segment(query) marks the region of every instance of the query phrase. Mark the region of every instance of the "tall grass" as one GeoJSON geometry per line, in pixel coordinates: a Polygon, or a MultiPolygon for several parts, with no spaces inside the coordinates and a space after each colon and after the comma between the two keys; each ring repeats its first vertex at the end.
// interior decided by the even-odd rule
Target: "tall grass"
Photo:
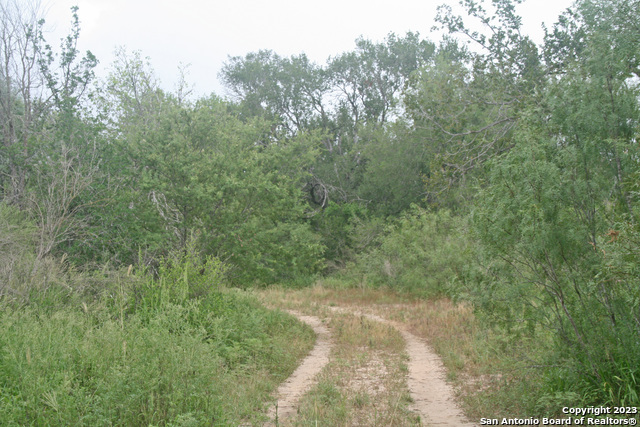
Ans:
{"type": "Polygon", "coordinates": [[[168,303],[151,317],[132,312],[124,321],[111,315],[103,300],[85,307],[64,307],[49,313],[32,308],[5,308],[0,320],[0,419],[10,425],[173,425],[218,425],[239,424],[243,419],[260,420],[270,393],[294,368],[299,357],[306,352],[314,337],[310,331],[285,314],[264,309],[250,296],[238,292],[218,291],[213,297],[180,305],[168,303]]]}
{"type": "Polygon", "coordinates": [[[259,420],[270,393],[293,369],[300,354],[306,350],[313,337],[308,330],[284,314],[263,309],[249,296],[231,293],[224,298],[240,310],[229,309],[225,318],[212,316],[208,328],[193,321],[192,317],[205,316],[197,305],[168,305],[147,323],[134,313],[124,322],[108,318],[98,305],[85,312],[81,309],[66,308],[44,316],[33,309],[6,309],[0,319],[1,338],[0,343],[0,417],[6,424],[25,425],[179,425],[188,419],[200,425],[224,425],[238,423],[245,418],[259,420]]]}
{"type": "MultiPolygon", "coordinates": [[[[116,271],[108,268],[90,273],[76,272],[53,259],[57,266],[46,287],[30,280],[41,276],[26,276],[12,279],[11,290],[5,287],[0,312],[0,420],[3,425],[109,425],[138,426],[237,425],[245,422],[258,423],[266,420],[266,408],[277,385],[293,371],[298,361],[310,348],[314,339],[312,330],[287,314],[266,309],[250,294],[224,287],[224,267],[215,258],[201,260],[193,251],[185,250],[160,261],[156,269],[132,268],[116,271]]],[[[28,253],[29,244],[25,243],[24,253],[28,253]]]]}

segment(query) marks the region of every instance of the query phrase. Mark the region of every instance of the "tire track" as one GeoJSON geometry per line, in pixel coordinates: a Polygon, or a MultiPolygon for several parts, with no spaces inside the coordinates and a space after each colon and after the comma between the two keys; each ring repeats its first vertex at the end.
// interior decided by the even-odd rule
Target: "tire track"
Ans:
{"type": "Polygon", "coordinates": [[[427,425],[453,427],[472,427],[476,425],[468,422],[456,402],[453,389],[446,381],[446,371],[439,357],[426,342],[409,332],[401,325],[376,315],[364,313],[359,311],[336,307],[329,307],[333,311],[342,312],[364,317],[368,319],[390,325],[397,329],[405,339],[410,360],[409,367],[408,385],[413,402],[412,409],[420,415],[427,425]]]}
{"type": "Polygon", "coordinates": [[[267,425],[273,426],[278,424],[297,413],[299,401],[303,394],[309,390],[314,383],[316,375],[321,371],[328,362],[331,349],[330,331],[322,322],[318,317],[305,315],[294,311],[286,311],[308,325],[313,329],[317,337],[316,342],[312,350],[293,373],[277,390],[277,404],[271,407],[268,413],[270,421],[267,425]]]}
{"type": "MultiPolygon", "coordinates": [[[[439,357],[425,341],[406,330],[404,326],[376,315],[342,307],[328,307],[330,311],[354,315],[392,326],[400,332],[406,343],[406,347],[410,360],[409,364],[408,385],[412,399],[411,409],[418,414],[425,425],[430,426],[459,427],[472,427],[476,425],[468,421],[456,403],[454,391],[445,379],[446,371],[439,357]]],[[[330,332],[319,317],[304,315],[295,311],[287,311],[312,328],[317,336],[314,348],[289,378],[278,388],[276,405],[272,406],[268,413],[269,421],[266,425],[275,426],[297,414],[300,398],[315,384],[315,378],[329,361],[329,356],[332,346],[330,332]]]]}

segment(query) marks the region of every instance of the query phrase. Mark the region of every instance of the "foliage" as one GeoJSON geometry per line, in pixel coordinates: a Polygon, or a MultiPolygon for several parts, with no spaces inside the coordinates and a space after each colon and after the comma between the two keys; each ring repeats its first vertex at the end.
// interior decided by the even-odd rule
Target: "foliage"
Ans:
{"type": "Polygon", "coordinates": [[[256,53],[250,53],[245,57],[231,57],[224,66],[220,74],[221,78],[236,98],[242,102],[243,110],[250,116],[261,115],[264,111],[270,119],[278,119],[285,130],[290,133],[318,126],[326,128],[328,119],[325,103],[328,89],[324,70],[313,63],[303,54],[289,58],[283,58],[271,51],[263,50],[256,53]]]}
{"type": "Polygon", "coordinates": [[[424,178],[429,172],[429,155],[425,146],[404,123],[399,122],[381,129],[366,127],[361,132],[361,138],[364,142],[361,153],[363,169],[360,175],[360,182],[358,186],[359,197],[366,202],[367,209],[375,215],[381,217],[396,217],[409,208],[413,204],[418,204],[422,202],[425,194],[424,185],[424,178]]]}
{"type": "MultiPolygon", "coordinates": [[[[389,198],[388,188],[374,189],[371,180],[373,173],[368,173],[367,160],[364,153],[370,145],[377,145],[369,151],[378,161],[382,143],[395,139],[392,135],[388,137],[381,128],[397,119],[402,111],[400,103],[402,91],[411,74],[425,64],[433,54],[435,46],[415,33],[407,33],[403,38],[392,33],[379,43],[362,38],[357,39],[355,50],[330,58],[324,66],[311,63],[304,54],[286,59],[270,51],[261,51],[241,57],[231,57],[221,72],[221,79],[240,103],[241,110],[245,115],[265,117],[270,121],[275,119],[276,134],[292,135],[314,130],[323,131],[320,156],[313,163],[312,176],[308,183],[311,201],[323,208],[331,201],[339,203],[377,203],[376,195],[381,191],[389,198]],[[362,183],[369,184],[367,188],[359,188],[362,183]]],[[[404,160],[402,147],[392,149],[396,163],[404,160]]],[[[399,137],[396,142],[399,146],[403,142],[399,137]]],[[[420,176],[410,178],[415,182],[420,176]]]]}
{"type": "Polygon", "coordinates": [[[271,135],[270,123],[260,118],[243,119],[237,108],[215,97],[189,104],[157,88],[152,72],[136,54],[129,58],[124,51],[106,92],[105,103],[118,105],[114,133],[116,147],[112,158],[120,169],[121,184],[125,187],[111,202],[114,209],[107,215],[99,213],[102,229],[105,221],[114,226],[101,241],[108,244],[88,255],[100,260],[104,254],[130,264],[136,257],[136,246],[141,249],[146,260],[168,253],[167,248],[183,248],[191,235],[196,235],[198,250],[204,255],[213,255],[229,264],[229,277],[240,285],[298,279],[318,269],[322,247],[303,220],[306,214],[303,191],[309,163],[315,158],[319,135],[309,133],[279,141],[271,135]]]}
{"type": "Polygon", "coordinates": [[[342,204],[330,203],[321,213],[315,216],[312,223],[321,236],[323,243],[326,248],[325,257],[333,268],[344,267],[344,263],[354,257],[353,253],[354,245],[352,235],[353,222],[358,219],[366,217],[367,213],[365,209],[354,203],[346,203],[342,204]]]}
{"type": "Polygon", "coordinates": [[[29,218],[28,214],[21,211],[15,206],[0,201],[0,304],[6,303],[17,304],[38,304],[44,307],[55,306],[70,300],[75,289],[81,287],[75,280],[71,280],[67,271],[67,259],[50,256],[38,256],[40,244],[40,231],[37,223],[29,218]]]}
{"type": "Polygon", "coordinates": [[[485,63],[483,57],[471,55],[452,40],[444,40],[434,60],[413,75],[405,92],[405,100],[408,115],[416,130],[414,137],[424,144],[423,153],[428,162],[427,172],[424,176],[428,200],[454,209],[467,202],[463,200],[450,200],[453,191],[461,191],[464,198],[471,198],[463,191],[478,174],[482,176],[485,162],[510,150],[514,146],[513,131],[520,119],[520,111],[532,92],[524,87],[528,84],[518,77],[510,75],[485,63]]]}
{"type": "Polygon", "coordinates": [[[313,338],[311,330],[288,315],[268,310],[247,294],[227,290],[220,283],[220,265],[211,259],[202,266],[191,255],[186,254],[163,261],[155,278],[149,271],[120,274],[115,282],[105,281],[98,294],[76,295],[72,303],[46,307],[39,302],[26,307],[4,301],[0,324],[3,333],[0,343],[0,415],[6,424],[143,425],[177,425],[188,420],[196,424],[235,424],[248,419],[260,422],[265,418],[264,404],[277,385],[292,372],[298,359],[308,350],[313,338]]]}
{"type": "Polygon", "coordinates": [[[605,206],[613,202],[607,199],[611,192],[610,180],[606,179],[608,164],[594,157],[589,147],[545,141],[544,133],[537,130],[522,135],[526,140],[493,166],[488,185],[479,195],[484,202],[474,211],[474,223],[490,273],[486,280],[479,282],[475,292],[479,296],[477,302],[509,324],[524,322],[532,328],[539,326],[555,329],[560,365],[575,376],[570,390],[580,390],[581,394],[593,399],[590,403],[607,402],[613,405],[626,405],[635,393],[634,367],[638,332],[633,315],[637,305],[630,302],[629,288],[603,280],[602,273],[607,263],[601,243],[608,227],[605,206]]]}
{"type": "Polygon", "coordinates": [[[347,117],[351,128],[356,131],[360,124],[385,123],[394,116],[398,101],[397,97],[411,73],[418,69],[428,61],[434,52],[434,45],[426,40],[420,40],[419,34],[409,32],[403,37],[399,37],[392,33],[388,35],[383,43],[374,43],[363,38],[356,39],[356,51],[341,54],[331,59],[327,68],[329,79],[340,95],[338,106],[338,121],[347,117]]]}
{"type": "Polygon", "coordinates": [[[426,297],[432,297],[446,295],[452,291],[451,285],[462,272],[470,256],[468,239],[464,237],[464,222],[447,211],[429,212],[415,206],[393,224],[387,226],[384,235],[379,238],[377,244],[370,246],[364,251],[356,256],[356,262],[346,269],[346,276],[357,282],[378,287],[385,287],[426,297]]]}
{"type": "Polygon", "coordinates": [[[210,256],[203,260],[195,251],[192,244],[183,251],[178,252],[160,260],[159,264],[155,270],[155,274],[150,274],[144,270],[136,275],[138,279],[131,296],[128,298],[134,300],[129,302],[135,312],[143,312],[152,314],[163,309],[168,305],[172,304],[183,305],[189,300],[205,297],[222,286],[224,275],[224,268],[220,261],[210,256]]]}
{"type": "Polygon", "coordinates": [[[109,78],[92,86],[97,58],[77,50],[80,28],[77,8],[73,8],[70,32],[57,51],[45,42],[41,11],[12,2],[1,5],[0,64],[0,295],[4,304],[27,306],[0,318],[11,333],[2,342],[2,410],[20,422],[64,424],[83,416],[93,423],[186,423],[231,413],[207,400],[208,409],[180,410],[161,399],[184,402],[191,373],[174,371],[177,381],[152,385],[139,375],[177,358],[174,348],[137,366],[137,374],[121,363],[136,335],[151,343],[165,341],[178,348],[211,352],[209,363],[222,367],[272,363],[257,353],[270,351],[258,322],[268,322],[251,302],[222,288],[222,282],[244,287],[279,283],[289,287],[307,284],[319,273],[335,274],[360,287],[383,286],[428,297],[444,295],[469,301],[503,340],[545,338],[538,378],[544,379],[526,399],[528,411],[553,411],[558,402],[638,406],[638,249],[640,230],[638,225],[639,43],[637,0],[579,0],[561,16],[538,47],[523,33],[516,0],[462,0],[466,19],[441,6],[436,22],[450,33],[437,45],[414,34],[389,35],[381,42],[358,38],[353,49],[316,65],[304,54],[284,57],[267,50],[229,59],[220,75],[234,99],[212,96],[190,101],[182,88],[173,93],[163,90],[147,59],[121,48],[109,78]],[[49,322],[61,330],[60,349],[82,351],[81,334],[94,344],[103,340],[118,371],[94,379],[93,365],[47,365],[58,385],[22,372],[34,387],[32,393],[18,383],[14,374],[36,362],[31,349],[44,340],[49,322]],[[104,400],[106,413],[91,412],[91,395],[104,400]],[[125,408],[109,399],[135,389],[125,408]],[[110,374],[121,382],[103,389],[110,374]],[[83,404],[66,402],[76,392],[83,404]]]}
{"type": "Polygon", "coordinates": [[[0,267],[0,281],[1,285],[0,294],[3,299],[12,299],[26,296],[27,291],[24,284],[32,281],[31,273],[34,261],[35,238],[37,230],[34,224],[27,219],[18,209],[3,202],[0,205],[0,267]]]}

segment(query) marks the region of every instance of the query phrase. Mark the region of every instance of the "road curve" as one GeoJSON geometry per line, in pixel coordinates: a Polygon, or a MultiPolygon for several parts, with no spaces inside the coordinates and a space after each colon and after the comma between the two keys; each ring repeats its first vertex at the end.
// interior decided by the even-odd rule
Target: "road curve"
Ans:
{"type": "Polygon", "coordinates": [[[412,409],[419,414],[425,425],[434,426],[457,427],[474,427],[475,425],[467,420],[456,403],[454,391],[445,378],[446,371],[439,357],[425,341],[405,330],[403,326],[395,322],[390,321],[379,316],[345,308],[332,307],[331,310],[362,316],[368,319],[393,326],[400,332],[405,340],[410,361],[409,366],[408,385],[413,402],[412,409]]]}
{"type": "Polygon", "coordinates": [[[317,336],[314,348],[293,373],[277,390],[277,403],[271,407],[268,413],[270,421],[269,425],[273,425],[293,416],[297,413],[298,406],[300,399],[305,392],[309,390],[314,383],[316,375],[322,370],[329,360],[329,355],[331,348],[330,332],[318,317],[305,315],[295,311],[287,311],[311,327],[317,336]]]}

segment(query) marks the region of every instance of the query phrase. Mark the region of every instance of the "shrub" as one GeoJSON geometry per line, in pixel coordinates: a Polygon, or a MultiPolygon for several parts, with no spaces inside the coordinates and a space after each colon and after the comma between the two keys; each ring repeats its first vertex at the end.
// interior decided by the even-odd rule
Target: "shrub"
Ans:
{"type": "Polygon", "coordinates": [[[397,290],[425,296],[434,296],[450,293],[451,286],[469,261],[470,252],[468,239],[464,233],[464,222],[462,218],[453,216],[449,211],[430,212],[415,206],[397,221],[386,229],[385,234],[379,238],[379,244],[371,246],[369,250],[356,257],[356,262],[349,266],[346,275],[356,282],[364,282],[376,286],[388,286],[397,290]]]}

